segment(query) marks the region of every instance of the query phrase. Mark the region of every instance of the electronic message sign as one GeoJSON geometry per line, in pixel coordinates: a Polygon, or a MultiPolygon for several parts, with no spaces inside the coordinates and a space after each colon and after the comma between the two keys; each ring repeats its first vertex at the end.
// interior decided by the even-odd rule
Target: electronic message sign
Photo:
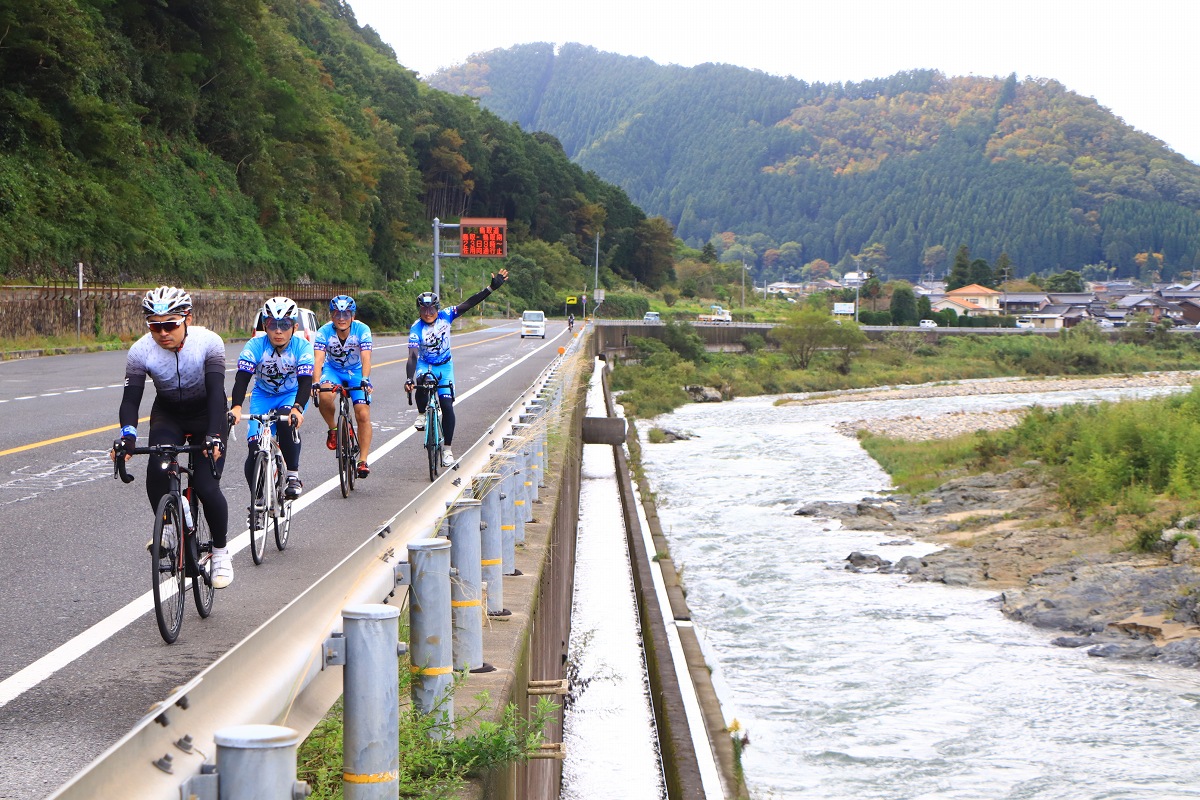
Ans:
{"type": "Polygon", "coordinates": [[[487,257],[502,258],[507,256],[507,241],[506,236],[507,220],[503,218],[461,218],[460,223],[461,257],[487,257]]]}

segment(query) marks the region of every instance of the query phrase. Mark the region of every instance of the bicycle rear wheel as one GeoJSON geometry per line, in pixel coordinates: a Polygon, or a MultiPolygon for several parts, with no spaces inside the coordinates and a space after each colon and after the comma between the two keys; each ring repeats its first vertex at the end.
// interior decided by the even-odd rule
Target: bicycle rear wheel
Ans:
{"type": "Polygon", "coordinates": [[[268,493],[274,492],[275,488],[271,483],[268,469],[269,457],[267,453],[260,450],[256,457],[253,470],[250,517],[251,555],[255,565],[261,565],[265,552],[268,517],[270,501],[268,493]]]}
{"type": "Polygon", "coordinates": [[[197,611],[202,618],[207,618],[211,613],[215,591],[211,579],[212,537],[197,497],[192,491],[191,512],[195,527],[188,541],[190,556],[194,570],[189,570],[192,577],[192,591],[197,611]]]}
{"type": "Polygon", "coordinates": [[[157,624],[162,638],[169,644],[175,642],[181,629],[184,609],[186,578],[180,553],[180,543],[182,532],[182,517],[178,495],[168,494],[159,501],[151,546],[152,570],[152,590],[157,624]],[[164,538],[164,527],[170,525],[170,533],[164,538]]]}
{"type": "Polygon", "coordinates": [[[343,498],[348,497],[349,493],[353,487],[352,482],[352,472],[354,468],[351,458],[351,447],[349,429],[349,421],[344,415],[340,415],[337,424],[337,453],[340,488],[343,498]]]}
{"type": "Polygon", "coordinates": [[[352,417],[346,417],[347,437],[347,449],[348,479],[349,487],[353,492],[357,476],[357,467],[359,451],[352,417]]]}
{"type": "Polygon", "coordinates": [[[292,501],[285,499],[282,507],[280,516],[275,517],[274,522],[274,535],[278,551],[285,551],[290,533],[290,527],[292,519],[292,501]]]}

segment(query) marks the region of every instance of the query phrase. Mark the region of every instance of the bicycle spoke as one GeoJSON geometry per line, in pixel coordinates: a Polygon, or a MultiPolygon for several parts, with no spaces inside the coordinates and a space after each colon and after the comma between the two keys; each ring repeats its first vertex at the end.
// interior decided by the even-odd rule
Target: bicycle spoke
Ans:
{"type": "Polygon", "coordinates": [[[168,493],[160,501],[157,509],[151,548],[152,572],[152,589],[156,619],[162,638],[168,643],[174,643],[181,629],[184,607],[186,577],[183,569],[180,546],[183,529],[178,495],[168,493]]]}

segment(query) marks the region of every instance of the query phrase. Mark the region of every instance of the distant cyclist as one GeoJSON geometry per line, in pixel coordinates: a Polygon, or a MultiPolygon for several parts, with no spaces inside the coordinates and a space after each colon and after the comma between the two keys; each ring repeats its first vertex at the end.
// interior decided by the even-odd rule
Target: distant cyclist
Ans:
{"type": "Polygon", "coordinates": [[[568,317],[568,331],[571,332],[573,331],[573,327],[575,323],[575,318],[572,312],[568,317]]]}
{"type": "MultiPolygon", "coordinates": [[[[491,277],[490,284],[458,305],[440,311],[440,299],[435,292],[424,292],[417,297],[416,302],[419,318],[411,327],[409,338],[409,356],[406,368],[407,378],[405,388],[410,392],[415,386],[415,379],[426,374],[434,375],[440,388],[436,390],[442,411],[444,447],[443,452],[443,466],[453,466],[455,459],[451,449],[455,425],[453,384],[454,380],[450,339],[452,321],[465,313],[502,286],[508,277],[508,270],[502,269],[491,277]]],[[[427,390],[418,389],[416,430],[424,430],[424,414],[429,399],[427,390]]]]}
{"type": "MultiPolygon", "coordinates": [[[[331,299],[329,304],[332,320],[317,331],[314,342],[315,358],[314,375],[318,376],[323,388],[344,384],[354,387],[365,384],[366,390],[353,389],[352,394],[360,453],[360,459],[356,466],[358,478],[369,477],[368,459],[372,438],[368,395],[373,391],[369,377],[371,368],[372,335],[369,326],[355,319],[357,302],[350,296],[340,295],[331,299]]],[[[328,427],[326,445],[331,450],[337,450],[335,423],[335,402],[324,402],[317,406],[328,427]]]]}
{"type": "MultiPolygon", "coordinates": [[[[218,482],[225,456],[223,438],[226,428],[225,387],[225,346],[220,336],[205,328],[188,324],[193,309],[190,293],[175,287],[164,286],[148,291],[141,304],[149,332],[134,343],[127,354],[124,391],[119,412],[122,438],[115,442],[111,456],[129,458],[128,451],[136,447],[137,423],[147,375],[151,378],[157,391],[150,413],[148,445],[183,445],[188,438],[204,444],[217,465],[217,477],[207,465],[194,470],[191,484],[198,495],[213,541],[211,565],[213,587],[227,588],[233,580],[232,562],[227,546],[228,507],[218,482]]],[[[152,459],[147,467],[146,490],[152,509],[157,510],[159,501],[171,488],[162,460],[152,459]]],[[[176,535],[169,525],[164,527],[164,539],[176,535]]]]}
{"type": "MultiPolygon", "coordinates": [[[[295,302],[285,297],[275,297],[266,301],[260,313],[266,335],[249,340],[240,354],[233,389],[231,415],[239,416],[251,377],[256,379],[250,403],[250,414],[265,414],[276,409],[288,409],[287,416],[279,420],[277,440],[285,461],[287,478],[285,497],[298,498],[303,490],[299,474],[300,441],[293,441],[292,431],[299,428],[303,421],[303,412],[311,392],[314,368],[314,351],[311,342],[295,334],[298,309],[295,302]]],[[[252,420],[249,425],[248,438],[250,444],[245,469],[248,484],[253,484],[253,469],[258,450],[256,440],[260,423],[252,420]]]]}

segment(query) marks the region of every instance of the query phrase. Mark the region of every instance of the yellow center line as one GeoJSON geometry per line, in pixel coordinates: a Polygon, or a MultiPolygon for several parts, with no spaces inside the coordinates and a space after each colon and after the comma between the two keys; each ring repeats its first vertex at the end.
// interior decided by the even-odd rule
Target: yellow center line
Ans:
{"type": "MultiPolygon", "coordinates": [[[[102,427],[66,435],[5,450],[0,450],[0,457],[62,442],[95,434],[120,429],[119,423],[102,427]]],[[[451,349],[456,350],[512,336],[515,333],[510,333],[488,339],[457,346],[451,349]]],[[[373,369],[397,363],[405,363],[409,359],[405,358],[373,365],[373,369]]],[[[149,420],[149,416],[138,419],[139,424],[149,420]]]]}
{"type": "MultiPolygon", "coordinates": [[[[73,439],[107,431],[116,430],[122,427],[118,424],[107,426],[62,436],[34,443],[0,451],[0,456],[13,454],[73,439]]],[[[147,421],[151,418],[149,416],[138,419],[139,423],[147,421]]]]}

